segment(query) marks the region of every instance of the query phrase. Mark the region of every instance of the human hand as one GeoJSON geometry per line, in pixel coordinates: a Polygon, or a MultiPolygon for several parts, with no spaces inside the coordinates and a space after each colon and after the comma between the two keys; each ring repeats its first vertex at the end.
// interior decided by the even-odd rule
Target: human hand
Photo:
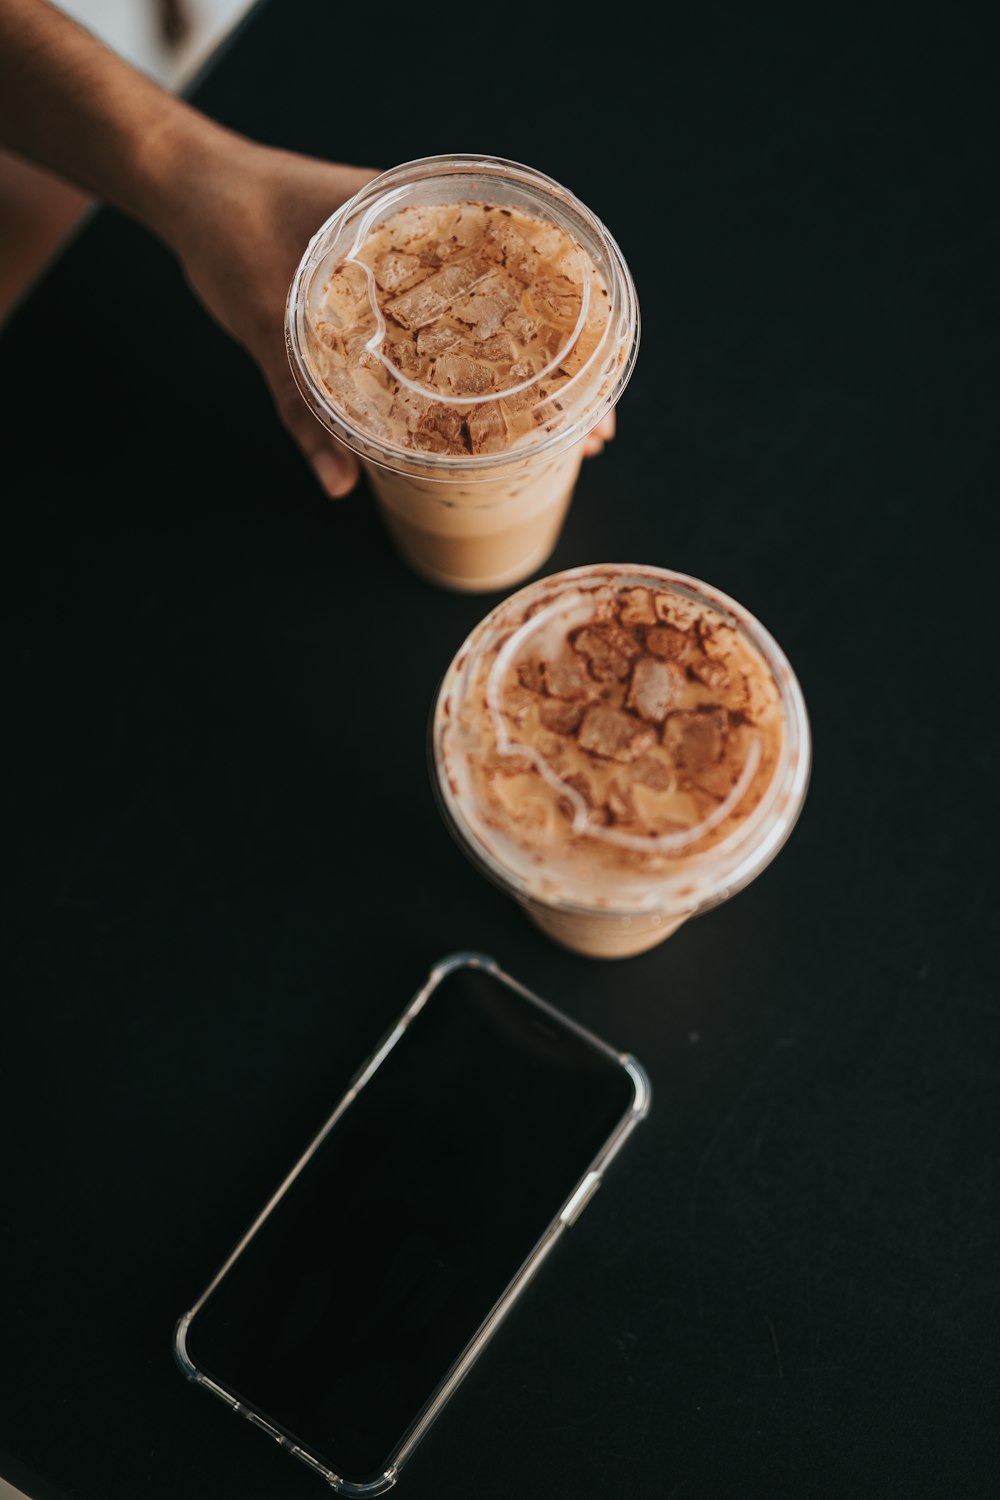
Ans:
{"type": "MultiPolygon", "coordinates": [[[[0,142],[136,218],[177,252],[192,288],[212,315],[256,360],[269,386],[281,418],[329,495],[342,496],[354,488],[359,470],[357,459],[322,428],[300,397],[286,359],[284,335],[286,298],[293,274],[311,236],[334,211],[375,175],[371,170],[322,161],[257,145],[219,126],[130,66],[54,7],[39,0],[2,0],[0,7],[0,142]]],[[[584,453],[599,452],[615,429],[612,415],[584,440],[584,453]]]]}
{"type": "Polygon", "coordinates": [[[614,407],[584,439],[583,450],[585,457],[595,456],[603,452],[606,443],[614,438],[616,430],[616,416],[614,407]]]}
{"type": "Polygon", "coordinates": [[[186,180],[184,193],[162,213],[157,229],[177,253],[191,287],[214,318],[247,350],[261,368],[281,419],[328,495],[336,499],[352,491],[360,474],[357,459],[316,421],[299,393],[292,376],[285,349],[285,305],[290,282],[308,241],[325,220],[375,174],[372,170],[337,164],[259,146],[238,137],[226,136],[186,180]]]}

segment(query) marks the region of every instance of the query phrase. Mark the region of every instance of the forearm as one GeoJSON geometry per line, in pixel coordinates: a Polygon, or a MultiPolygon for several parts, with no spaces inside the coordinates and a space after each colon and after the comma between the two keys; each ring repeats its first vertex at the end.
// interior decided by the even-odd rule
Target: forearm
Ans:
{"type": "Polygon", "coordinates": [[[168,241],[186,183],[210,170],[237,139],[130,67],[79,26],[43,0],[0,0],[0,142],[134,217],[168,241]]]}

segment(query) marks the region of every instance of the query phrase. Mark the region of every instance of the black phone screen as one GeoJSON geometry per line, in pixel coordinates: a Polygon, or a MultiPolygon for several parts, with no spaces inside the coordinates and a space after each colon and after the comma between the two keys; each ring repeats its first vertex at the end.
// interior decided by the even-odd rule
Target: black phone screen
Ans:
{"type": "Polygon", "coordinates": [[[187,1352],[197,1367],[346,1479],[363,1483],[384,1472],[395,1449],[592,1161],[634,1103],[634,1082],[615,1056],[490,972],[470,965],[449,971],[197,1312],[187,1333],[187,1352]]]}

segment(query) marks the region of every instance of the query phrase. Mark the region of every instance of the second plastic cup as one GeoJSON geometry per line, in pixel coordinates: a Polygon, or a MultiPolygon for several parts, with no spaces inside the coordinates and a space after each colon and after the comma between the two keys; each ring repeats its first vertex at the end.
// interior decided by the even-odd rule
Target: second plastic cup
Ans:
{"type": "Polygon", "coordinates": [[[313,239],[294,278],[288,301],[287,342],[291,366],[301,393],[320,422],[360,457],[389,533],[406,562],[433,583],[463,592],[504,588],[536,572],[556,544],[579,472],[583,440],[617,402],[632,372],[638,347],[639,315],[633,282],[618,246],[595,215],[559,183],[530,168],[490,156],[440,156],[404,164],[376,178],[331,217],[313,239]]]}
{"type": "Polygon", "coordinates": [[[442,811],[456,839],[479,869],[515,899],[550,937],[578,953],[607,958],[634,955],[657,944],[690,917],[728,898],[757,876],[781,848],[799,814],[810,773],[810,736],[802,693],[784,653],[763,626],[737,602],[698,580],[650,566],[605,564],[544,577],[503,602],[478,625],[459,650],[442,682],[433,719],[433,778],[442,811]]]}

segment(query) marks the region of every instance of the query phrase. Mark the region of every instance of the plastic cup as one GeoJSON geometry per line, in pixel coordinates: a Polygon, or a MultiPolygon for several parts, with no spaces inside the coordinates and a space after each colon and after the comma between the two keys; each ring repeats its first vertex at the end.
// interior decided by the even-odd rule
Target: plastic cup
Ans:
{"type": "Polygon", "coordinates": [[[292,370],[303,397],[321,424],[360,457],[388,532],[404,559],[421,575],[442,587],[473,592],[509,587],[539,569],[556,544],[579,472],[584,438],[616,404],[630,376],[638,349],[639,315],[633,282],[620,250],[599,219],[564,187],[533,169],[497,157],[436,156],[404,164],[374,179],[330,218],[311,241],[292,283],[287,308],[287,347],[292,370]],[[433,211],[457,205],[490,205],[490,213],[524,215],[538,225],[553,226],[572,240],[582,311],[542,368],[501,377],[490,391],[469,394],[443,393],[435,375],[406,376],[393,362],[373,275],[360,259],[382,225],[405,209],[433,211]],[[457,422],[499,410],[519,415],[495,450],[461,453],[424,450],[396,417],[408,397],[412,406],[449,411],[457,422]],[[366,277],[371,337],[355,339],[348,356],[331,336],[330,278],[348,268],[366,277]],[[530,430],[523,431],[525,410],[530,412],[530,430]]]}
{"type": "Polygon", "coordinates": [[[801,689],[783,652],[761,623],[727,595],[689,576],[643,565],[602,564],[542,578],[501,603],[470,634],[449,666],[439,691],[432,722],[433,781],[441,810],[456,840],[479,870],[522,905],[528,916],[553,940],[578,953],[605,958],[632,956],[656,945],[688,919],[728,899],[762,872],[784,844],[802,808],[810,770],[810,733],[801,689]]]}

